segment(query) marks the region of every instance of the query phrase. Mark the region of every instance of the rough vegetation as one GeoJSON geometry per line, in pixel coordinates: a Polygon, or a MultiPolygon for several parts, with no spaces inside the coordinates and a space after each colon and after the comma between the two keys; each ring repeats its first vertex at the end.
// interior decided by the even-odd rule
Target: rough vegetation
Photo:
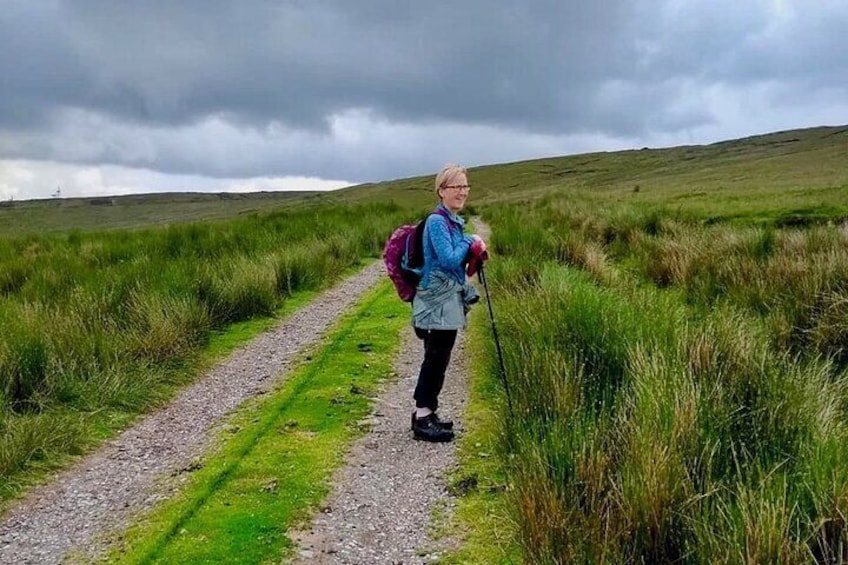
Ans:
{"type": "MultiPolygon", "coordinates": [[[[481,213],[494,230],[489,276],[512,386],[514,413],[509,415],[500,387],[476,386],[476,403],[499,408],[490,423],[498,457],[461,490],[473,493],[475,485],[500,484],[491,494],[499,517],[507,507],[513,519],[502,555],[520,553],[530,563],[611,562],[838,562],[848,560],[848,259],[848,167],[844,158],[848,127],[785,132],[705,146],[589,154],[476,168],[470,171],[472,212],[481,213]]],[[[79,447],[90,413],[139,409],[152,399],[151,384],[172,381],[213,329],[250,317],[269,315],[292,290],[318,285],[363,256],[377,252],[391,229],[433,204],[431,176],[350,188],[322,198],[328,204],[292,203],[288,211],[223,222],[185,224],[133,232],[66,232],[52,237],[22,235],[0,241],[0,431],[0,474],[4,479],[79,447]]],[[[492,385],[498,373],[491,342],[479,342],[480,378],[492,385]]],[[[475,509],[460,512],[473,527],[486,528],[487,504],[477,499],[475,509]]]]}
{"type": "Polygon", "coordinates": [[[131,232],[71,232],[64,235],[19,237],[0,240],[0,421],[0,497],[15,493],[22,471],[52,464],[58,457],[84,449],[114,420],[121,421],[157,400],[171,384],[183,382],[194,374],[192,362],[214,332],[249,318],[272,316],[293,292],[324,287],[364,257],[378,254],[387,231],[404,219],[396,207],[379,205],[341,206],[321,205],[294,212],[290,211],[226,222],[192,223],[131,232]]]}

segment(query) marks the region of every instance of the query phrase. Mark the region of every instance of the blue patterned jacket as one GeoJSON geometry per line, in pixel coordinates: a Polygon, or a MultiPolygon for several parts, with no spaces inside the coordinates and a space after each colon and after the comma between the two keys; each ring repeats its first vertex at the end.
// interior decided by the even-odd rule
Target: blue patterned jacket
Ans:
{"type": "Polygon", "coordinates": [[[477,298],[477,291],[465,281],[465,259],[473,238],[463,233],[465,223],[462,218],[453,214],[440,203],[438,207],[446,212],[449,220],[441,214],[431,214],[426,221],[422,240],[424,248],[424,267],[422,271],[422,277],[413,300],[413,326],[423,329],[458,329],[466,327],[466,313],[470,304],[477,298]]]}
{"type": "Polygon", "coordinates": [[[422,240],[424,248],[424,264],[421,280],[420,287],[425,289],[429,286],[431,271],[438,270],[451,277],[459,284],[465,284],[465,260],[470,246],[473,241],[472,236],[463,234],[465,222],[463,218],[452,213],[441,203],[436,208],[442,210],[449,218],[452,225],[448,227],[448,221],[442,214],[432,213],[426,220],[422,240]]]}

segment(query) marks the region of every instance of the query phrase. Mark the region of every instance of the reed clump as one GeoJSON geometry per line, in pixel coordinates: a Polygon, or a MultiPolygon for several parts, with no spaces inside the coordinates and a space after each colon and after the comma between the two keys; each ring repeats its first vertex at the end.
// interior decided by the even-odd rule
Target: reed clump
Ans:
{"type": "Polygon", "coordinates": [[[12,485],[14,475],[42,460],[46,465],[85,445],[92,435],[80,432],[88,416],[110,411],[134,413],[158,398],[168,383],[181,382],[195,355],[207,342],[212,332],[256,316],[272,316],[294,292],[325,287],[364,258],[377,256],[391,229],[409,219],[397,206],[373,204],[346,207],[326,204],[238,220],[177,225],[146,230],[83,233],[73,232],[47,237],[32,236],[0,240],[0,426],[4,434],[0,450],[0,483],[12,485]],[[73,433],[56,433],[59,428],[77,431],[73,433]],[[66,424],[78,417],[83,424],[66,424]]]}
{"type": "Polygon", "coordinates": [[[509,226],[518,217],[514,209],[492,207],[493,245],[508,256],[489,270],[515,413],[503,419],[503,457],[525,557],[533,563],[607,562],[688,563],[778,562],[782,563],[839,562],[846,560],[846,493],[848,489],[848,374],[845,333],[848,251],[843,233],[835,226],[805,227],[709,225],[660,213],[607,214],[602,210],[567,210],[554,201],[521,210],[521,219],[533,228],[527,242],[520,231],[499,229],[502,218],[509,226]],[[600,277],[586,250],[596,249],[606,258],[603,269],[616,275],[600,277]],[[533,283],[519,285],[525,268],[533,283]]]}

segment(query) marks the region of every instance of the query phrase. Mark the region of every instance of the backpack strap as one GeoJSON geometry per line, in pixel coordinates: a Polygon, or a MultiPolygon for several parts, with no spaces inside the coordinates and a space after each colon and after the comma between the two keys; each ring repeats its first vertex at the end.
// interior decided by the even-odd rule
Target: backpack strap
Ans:
{"type": "MultiPolygon", "coordinates": [[[[409,263],[413,265],[418,266],[423,269],[424,261],[424,248],[426,244],[424,240],[424,235],[426,228],[426,223],[430,216],[435,215],[443,216],[447,224],[448,230],[451,235],[455,229],[448,213],[444,210],[440,208],[436,208],[425,219],[421,221],[413,236],[415,240],[414,244],[415,256],[409,263]]],[[[412,256],[410,248],[412,238],[408,238],[406,244],[405,256],[410,257],[412,256]]],[[[404,268],[418,271],[418,269],[413,269],[405,264],[404,268]]]]}
{"type": "Polygon", "coordinates": [[[454,229],[453,224],[450,217],[446,211],[442,207],[437,207],[430,215],[437,214],[443,217],[446,221],[448,227],[449,233],[453,234],[452,233],[454,229]]]}

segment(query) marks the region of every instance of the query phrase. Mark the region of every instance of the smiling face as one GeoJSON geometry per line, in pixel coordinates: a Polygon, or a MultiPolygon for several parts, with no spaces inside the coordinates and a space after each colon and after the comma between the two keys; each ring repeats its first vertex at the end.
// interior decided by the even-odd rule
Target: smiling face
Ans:
{"type": "Polygon", "coordinates": [[[449,182],[438,190],[441,201],[452,213],[456,214],[462,210],[468,197],[470,188],[468,182],[466,174],[461,173],[452,176],[449,182]]]}

